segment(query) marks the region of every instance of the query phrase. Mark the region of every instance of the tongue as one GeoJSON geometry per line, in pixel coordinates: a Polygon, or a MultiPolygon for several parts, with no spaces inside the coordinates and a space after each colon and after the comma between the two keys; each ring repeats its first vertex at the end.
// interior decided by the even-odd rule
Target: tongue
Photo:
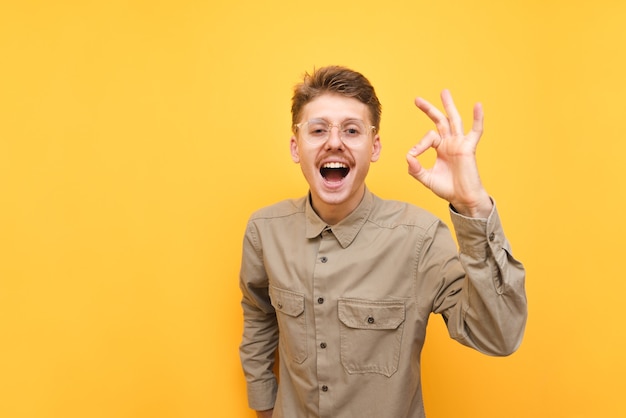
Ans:
{"type": "Polygon", "coordinates": [[[326,180],[332,182],[338,182],[342,180],[344,176],[343,170],[339,169],[325,169],[323,174],[326,180]]]}

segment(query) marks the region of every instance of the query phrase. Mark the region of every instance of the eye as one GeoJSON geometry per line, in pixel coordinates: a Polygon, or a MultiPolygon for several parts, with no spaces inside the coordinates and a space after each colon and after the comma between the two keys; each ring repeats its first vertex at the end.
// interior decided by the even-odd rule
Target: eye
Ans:
{"type": "Polygon", "coordinates": [[[354,138],[352,137],[357,137],[362,135],[364,131],[364,128],[359,124],[354,122],[351,122],[344,124],[342,130],[344,136],[354,138]]]}
{"type": "Polygon", "coordinates": [[[312,123],[309,123],[307,128],[307,132],[309,136],[316,137],[321,137],[326,136],[326,135],[328,131],[328,125],[320,122],[316,122],[312,123]]]}

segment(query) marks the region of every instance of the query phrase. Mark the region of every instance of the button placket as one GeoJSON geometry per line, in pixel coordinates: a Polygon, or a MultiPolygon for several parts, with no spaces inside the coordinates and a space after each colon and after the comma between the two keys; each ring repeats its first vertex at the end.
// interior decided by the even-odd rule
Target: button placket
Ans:
{"type": "Polygon", "coordinates": [[[334,302],[332,296],[329,292],[330,280],[335,274],[335,262],[339,259],[333,258],[338,256],[338,251],[341,247],[330,228],[326,228],[319,237],[319,245],[314,259],[313,286],[313,310],[315,327],[316,365],[318,388],[320,394],[319,405],[320,417],[328,417],[332,408],[332,397],[323,394],[330,391],[329,387],[335,380],[337,371],[335,364],[336,349],[334,337],[327,324],[334,309],[334,302]]]}

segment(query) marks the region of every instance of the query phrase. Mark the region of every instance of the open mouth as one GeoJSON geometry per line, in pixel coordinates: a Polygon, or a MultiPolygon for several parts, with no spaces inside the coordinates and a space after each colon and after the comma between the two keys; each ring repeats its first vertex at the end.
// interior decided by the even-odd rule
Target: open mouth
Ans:
{"type": "Polygon", "coordinates": [[[325,180],[331,182],[338,182],[344,179],[348,174],[350,170],[346,164],[338,162],[330,162],[325,164],[320,168],[320,173],[325,180]]]}

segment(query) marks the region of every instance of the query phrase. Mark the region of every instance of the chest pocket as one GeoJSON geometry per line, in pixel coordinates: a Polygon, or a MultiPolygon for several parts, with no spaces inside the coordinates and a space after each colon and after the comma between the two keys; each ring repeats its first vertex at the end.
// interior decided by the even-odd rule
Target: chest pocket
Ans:
{"type": "Polygon", "coordinates": [[[377,373],[389,377],[397,371],[399,362],[400,352],[405,316],[405,307],[404,302],[396,300],[390,301],[372,301],[349,299],[339,299],[338,304],[338,313],[340,322],[341,356],[341,361],[344,368],[349,374],[377,373]]]}
{"type": "Polygon", "coordinates": [[[281,354],[298,363],[302,363],[307,357],[307,347],[306,343],[307,329],[305,310],[305,299],[303,294],[282,289],[270,286],[269,290],[271,303],[276,312],[279,328],[279,345],[281,354]]]}

